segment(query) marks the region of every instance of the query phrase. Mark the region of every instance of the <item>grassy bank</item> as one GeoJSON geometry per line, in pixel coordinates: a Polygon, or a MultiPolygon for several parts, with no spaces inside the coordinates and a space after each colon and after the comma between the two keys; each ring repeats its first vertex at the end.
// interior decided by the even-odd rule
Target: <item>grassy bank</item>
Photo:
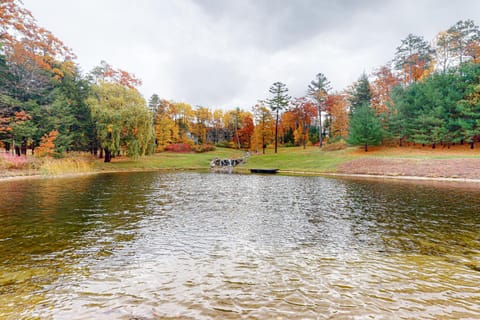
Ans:
{"type": "MultiPolygon", "coordinates": [[[[383,147],[371,148],[370,152],[364,152],[361,148],[353,147],[329,151],[328,147],[321,150],[317,147],[308,147],[304,149],[300,147],[280,148],[278,154],[274,154],[272,149],[267,149],[266,155],[251,153],[247,163],[235,169],[240,172],[247,172],[251,168],[276,168],[286,172],[335,173],[342,164],[359,159],[390,159],[394,160],[403,159],[433,160],[440,159],[464,159],[475,158],[480,159],[480,149],[471,150],[466,146],[457,146],[450,148],[442,148],[432,149],[428,147],[416,146],[412,147],[393,147],[389,148],[383,147]]],[[[43,161],[39,169],[33,173],[48,176],[95,172],[127,171],[162,170],[205,170],[209,168],[210,161],[214,158],[228,159],[239,158],[245,155],[244,151],[232,149],[219,148],[214,151],[203,153],[177,153],[165,152],[146,157],[135,159],[120,157],[114,158],[111,163],[104,163],[101,159],[97,159],[85,154],[74,154],[62,159],[51,159],[43,161]]],[[[17,176],[32,175],[32,170],[11,170],[7,176],[17,176]]]]}

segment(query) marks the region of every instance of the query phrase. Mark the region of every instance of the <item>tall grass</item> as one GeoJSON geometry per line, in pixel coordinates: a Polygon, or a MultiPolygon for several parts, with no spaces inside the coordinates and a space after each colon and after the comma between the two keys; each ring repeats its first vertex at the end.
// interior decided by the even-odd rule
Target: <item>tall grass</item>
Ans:
{"type": "Polygon", "coordinates": [[[40,173],[47,176],[54,175],[70,174],[81,173],[85,173],[94,171],[93,163],[89,160],[80,158],[65,158],[63,159],[46,159],[40,168],[40,173]]]}

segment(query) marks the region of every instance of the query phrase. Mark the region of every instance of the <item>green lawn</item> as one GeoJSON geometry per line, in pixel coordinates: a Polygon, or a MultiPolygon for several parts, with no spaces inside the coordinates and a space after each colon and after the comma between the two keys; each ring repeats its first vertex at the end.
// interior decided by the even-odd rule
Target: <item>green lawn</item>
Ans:
{"type": "MultiPolygon", "coordinates": [[[[480,152],[467,149],[453,150],[441,149],[433,150],[427,147],[423,148],[377,148],[365,153],[359,147],[350,147],[342,150],[332,151],[321,150],[317,147],[308,147],[304,149],[300,147],[281,147],[275,155],[272,148],[267,150],[265,155],[252,152],[246,164],[237,167],[237,171],[247,171],[251,168],[275,168],[285,171],[312,172],[335,172],[340,164],[362,157],[383,158],[440,159],[463,158],[480,158],[480,152]]],[[[122,158],[118,159],[113,159],[112,163],[95,162],[94,168],[101,171],[118,170],[186,170],[208,169],[210,161],[216,157],[223,159],[232,159],[239,158],[245,155],[245,151],[223,148],[218,148],[214,151],[203,153],[177,153],[165,152],[137,159],[122,158]]]]}
{"type": "Polygon", "coordinates": [[[349,154],[348,150],[332,151],[322,151],[318,148],[312,147],[305,149],[298,147],[293,147],[291,148],[280,148],[278,154],[274,154],[271,150],[265,155],[255,155],[251,156],[244,168],[275,168],[286,171],[320,172],[335,172],[338,165],[354,158],[349,154]]]}
{"type": "MultiPolygon", "coordinates": [[[[291,148],[279,148],[279,153],[275,154],[269,149],[266,155],[251,153],[246,164],[238,167],[239,171],[245,171],[251,168],[276,168],[287,171],[334,172],[339,164],[354,158],[348,154],[347,150],[334,151],[326,152],[312,147],[305,149],[298,147],[291,148]]],[[[112,163],[104,163],[98,160],[95,164],[95,168],[100,171],[119,170],[177,170],[200,169],[208,169],[211,160],[217,157],[223,159],[234,159],[243,157],[246,152],[238,150],[222,148],[218,148],[215,151],[203,153],[177,153],[165,152],[137,159],[129,159],[125,158],[113,159],[112,163]]]]}
{"type": "MultiPolygon", "coordinates": [[[[435,149],[414,147],[404,148],[393,147],[389,148],[385,147],[373,148],[368,152],[363,152],[361,148],[354,147],[333,151],[327,151],[328,148],[308,147],[304,149],[300,147],[282,147],[278,149],[278,154],[274,154],[273,149],[268,149],[265,155],[252,152],[246,164],[236,167],[236,172],[248,172],[250,168],[276,168],[284,172],[301,173],[330,173],[335,172],[340,164],[363,157],[376,158],[384,158],[397,159],[401,158],[422,159],[480,158],[480,151],[459,147],[450,149],[442,148],[435,149]]],[[[95,171],[103,172],[110,171],[161,170],[207,170],[211,160],[215,158],[228,159],[236,159],[245,156],[245,151],[218,147],[215,151],[203,153],[179,153],[165,152],[136,159],[121,157],[113,159],[111,163],[105,163],[99,159],[92,160],[87,158],[82,162],[80,156],[71,155],[71,159],[60,159],[47,162],[53,167],[48,170],[44,170],[46,175],[53,175],[65,173],[95,171]]]]}

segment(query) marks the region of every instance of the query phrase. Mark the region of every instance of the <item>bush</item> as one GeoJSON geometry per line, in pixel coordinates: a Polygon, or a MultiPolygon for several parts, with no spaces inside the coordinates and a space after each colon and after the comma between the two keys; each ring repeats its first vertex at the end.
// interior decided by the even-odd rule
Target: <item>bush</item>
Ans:
{"type": "Polygon", "coordinates": [[[23,156],[19,156],[13,155],[9,153],[4,153],[6,154],[3,154],[0,160],[0,161],[2,165],[5,169],[25,169],[29,168],[29,162],[26,156],[22,155],[23,156]]]}
{"type": "Polygon", "coordinates": [[[178,153],[187,153],[192,151],[192,149],[190,145],[186,143],[180,143],[176,144],[172,144],[168,145],[163,149],[166,151],[168,151],[178,153]]]}
{"type": "Polygon", "coordinates": [[[194,152],[198,153],[202,153],[211,151],[215,151],[216,149],[216,147],[212,145],[206,144],[204,145],[195,145],[193,148],[194,152]]]}

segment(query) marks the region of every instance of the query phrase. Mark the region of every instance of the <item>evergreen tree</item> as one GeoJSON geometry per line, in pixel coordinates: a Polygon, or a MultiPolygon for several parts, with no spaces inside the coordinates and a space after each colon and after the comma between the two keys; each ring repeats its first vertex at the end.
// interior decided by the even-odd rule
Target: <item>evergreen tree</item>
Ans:
{"type": "Polygon", "coordinates": [[[272,95],[272,99],[267,99],[267,102],[271,110],[276,114],[275,125],[275,153],[277,153],[278,137],[278,128],[279,112],[287,107],[291,98],[287,93],[288,89],[285,84],[280,82],[276,82],[270,87],[269,91],[272,95]]]}
{"type": "Polygon", "coordinates": [[[382,141],[384,137],[384,132],[381,123],[380,119],[376,116],[374,111],[368,104],[364,104],[356,109],[355,112],[351,115],[350,124],[350,130],[349,134],[348,143],[355,145],[363,145],[366,152],[368,151],[368,145],[379,145],[382,141]]]}
{"type": "Polygon", "coordinates": [[[354,83],[353,89],[349,98],[350,106],[350,113],[353,114],[356,109],[366,104],[369,105],[371,104],[372,95],[369,81],[367,76],[364,72],[355,84],[354,83]]]}
{"type": "Polygon", "coordinates": [[[308,88],[308,95],[314,99],[317,105],[318,113],[318,121],[319,147],[321,148],[323,144],[322,114],[322,112],[326,112],[326,102],[328,95],[328,91],[330,91],[331,87],[330,83],[326,77],[323,73],[318,73],[315,80],[312,80],[308,88]]]}
{"type": "Polygon", "coordinates": [[[161,100],[159,96],[155,93],[153,93],[148,102],[148,106],[151,112],[155,114],[157,113],[157,110],[160,104],[161,104],[161,100]]]}

